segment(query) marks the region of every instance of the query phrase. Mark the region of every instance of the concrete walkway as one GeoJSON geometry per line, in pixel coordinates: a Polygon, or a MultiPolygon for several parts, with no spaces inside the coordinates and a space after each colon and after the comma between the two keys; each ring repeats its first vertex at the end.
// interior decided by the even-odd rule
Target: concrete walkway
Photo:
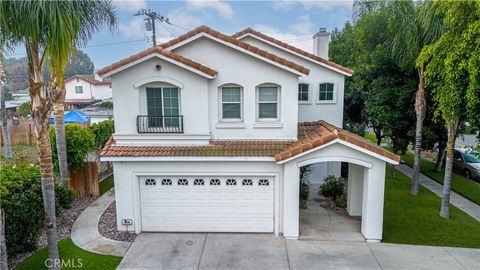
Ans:
{"type": "Polygon", "coordinates": [[[98,230],[98,225],[102,215],[115,199],[113,188],[112,188],[95,201],[83,211],[72,226],[71,238],[74,244],[87,251],[101,254],[119,256],[124,256],[126,252],[131,245],[131,242],[111,240],[102,236],[98,230]]]}
{"type": "MultiPolygon", "coordinates": [[[[467,199],[455,192],[451,191],[450,199],[450,203],[463,211],[467,214],[475,219],[480,222],[480,206],[467,199]]],[[[433,180],[421,173],[420,174],[420,184],[427,188],[437,195],[442,197],[443,185],[433,180]]],[[[397,169],[406,175],[411,178],[414,169],[404,164],[399,164],[401,165],[396,166],[397,169]]]]}
{"type": "Polygon", "coordinates": [[[124,257],[117,269],[241,269],[263,270],[274,269],[380,269],[469,269],[476,270],[480,269],[480,249],[420,246],[344,241],[292,240],[286,240],[282,237],[269,234],[239,234],[217,233],[142,233],[136,239],[124,257]]]}

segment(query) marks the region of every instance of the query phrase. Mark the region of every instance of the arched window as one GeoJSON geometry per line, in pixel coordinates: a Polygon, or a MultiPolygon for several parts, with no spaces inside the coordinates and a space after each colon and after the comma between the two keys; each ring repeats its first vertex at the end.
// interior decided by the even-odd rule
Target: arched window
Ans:
{"type": "Polygon", "coordinates": [[[257,118],[260,120],[279,120],[279,87],[275,85],[265,84],[267,85],[262,85],[257,88],[257,118]]]}
{"type": "Polygon", "coordinates": [[[228,85],[221,87],[220,91],[221,109],[221,119],[226,121],[231,120],[242,120],[242,100],[243,102],[242,94],[242,90],[240,86],[232,85],[228,85]]]}

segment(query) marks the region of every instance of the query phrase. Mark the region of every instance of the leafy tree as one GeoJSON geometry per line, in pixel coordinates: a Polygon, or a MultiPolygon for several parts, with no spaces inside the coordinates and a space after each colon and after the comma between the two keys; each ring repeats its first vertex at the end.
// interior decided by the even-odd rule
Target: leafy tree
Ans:
{"type": "Polygon", "coordinates": [[[93,74],[94,70],[94,63],[93,63],[88,55],[82,51],[77,49],[69,58],[65,72],[64,78],[68,78],[74,75],[79,74],[93,74]]]}
{"type": "MultiPolygon", "coordinates": [[[[399,65],[407,69],[413,68],[420,53],[423,47],[435,41],[440,36],[443,31],[443,25],[440,17],[435,15],[435,8],[429,0],[415,3],[412,1],[391,1],[386,5],[387,21],[387,26],[391,34],[388,40],[387,47],[391,54],[397,61],[399,65]]],[[[415,156],[411,189],[411,193],[417,196],[419,189],[419,177],[422,143],[422,135],[423,123],[427,110],[426,97],[425,99],[424,64],[416,65],[418,76],[418,89],[415,95],[416,128],[415,139],[415,156]]]]}
{"type": "Polygon", "coordinates": [[[17,109],[17,115],[20,116],[25,117],[30,114],[30,102],[23,102],[17,109]]]}
{"type": "Polygon", "coordinates": [[[443,16],[443,22],[447,31],[434,43],[423,48],[417,62],[417,66],[425,66],[426,84],[433,86],[433,96],[438,105],[435,115],[441,115],[448,127],[448,133],[447,154],[440,215],[445,218],[450,217],[449,209],[450,193],[454,147],[459,124],[462,119],[466,119],[471,125],[477,126],[480,122],[480,117],[478,113],[480,109],[480,38],[480,2],[476,1],[435,1],[434,4],[439,15],[443,16]]]}
{"type": "MultiPolygon", "coordinates": [[[[71,170],[76,171],[84,168],[86,155],[95,149],[95,136],[93,132],[87,127],[83,127],[78,124],[65,124],[66,144],[68,165],[71,170]]],[[[52,146],[53,151],[52,151],[55,167],[59,168],[58,167],[58,162],[56,148],[55,149],[56,141],[56,137],[55,130],[52,126],[50,129],[50,138],[52,146]]]]}
{"type": "Polygon", "coordinates": [[[106,9],[111,10],[111,3],[104,1],[0,1],[0,40],[8,40],[12,43],[25,45],[27,54],[29,75],[32,119],[36,130],[37,146],[41,168],[42,190],[45,214],[45,226],[47,237],[49,259],[55,261],[59,260],[56,231],[55,202],[53,171],[49,133],[49,124],[51,108],[50,96],[58,100],[57,96],[62,96],[61,91],[54,89],[48,94],[43,78],[43,65],[46,59],[50,59],[50,69],[60,80],[57,85],[63,89],[63,76],[68,57],[78,41],[85,42],[94,30],[97,30],[100,24],[88,24],[93,21],[97,22],[114,20],[113,12],[106,14],[99,11],[106,9]]]}

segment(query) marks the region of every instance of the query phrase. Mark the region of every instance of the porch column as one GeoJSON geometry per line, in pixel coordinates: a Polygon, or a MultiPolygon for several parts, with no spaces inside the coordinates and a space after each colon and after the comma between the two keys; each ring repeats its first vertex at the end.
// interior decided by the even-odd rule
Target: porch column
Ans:
{"type": "Polygon", "coordinates": [[[362,207],[362,222],[361,231],[367,241],[378,242],[382,239],[383,227],[384,190],[385,188],[385,162],[375,162],[371,169],[364,168],[363,190],[362,207]]]}
{"type": "Polygon", "coordinates": [[[349,163],[348,166],[348,180],[347,193],[348,191],[347,198],[347,211],[350,216],[362,216],[362,203],[363,187],[364,167],[355,164],[349,163]]]}
{"type": "Polygon", "coordinates": [[[293,161],[288,163],[284,164],[284,176],[283,181],[284,185],[283,204],[283,234],[286,239],[297,239],[299,235],[299,170],[297,166],[293,161]]]}

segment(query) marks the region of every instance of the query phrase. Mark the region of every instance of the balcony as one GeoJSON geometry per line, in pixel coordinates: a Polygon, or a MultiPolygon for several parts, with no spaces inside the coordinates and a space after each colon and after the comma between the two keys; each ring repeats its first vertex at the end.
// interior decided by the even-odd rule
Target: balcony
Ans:
{"type": "Polygon", "coordinates": [[[183,116],[159,116],[137,115],[137,132],[140,133],[183,133],[183,116]]]}

